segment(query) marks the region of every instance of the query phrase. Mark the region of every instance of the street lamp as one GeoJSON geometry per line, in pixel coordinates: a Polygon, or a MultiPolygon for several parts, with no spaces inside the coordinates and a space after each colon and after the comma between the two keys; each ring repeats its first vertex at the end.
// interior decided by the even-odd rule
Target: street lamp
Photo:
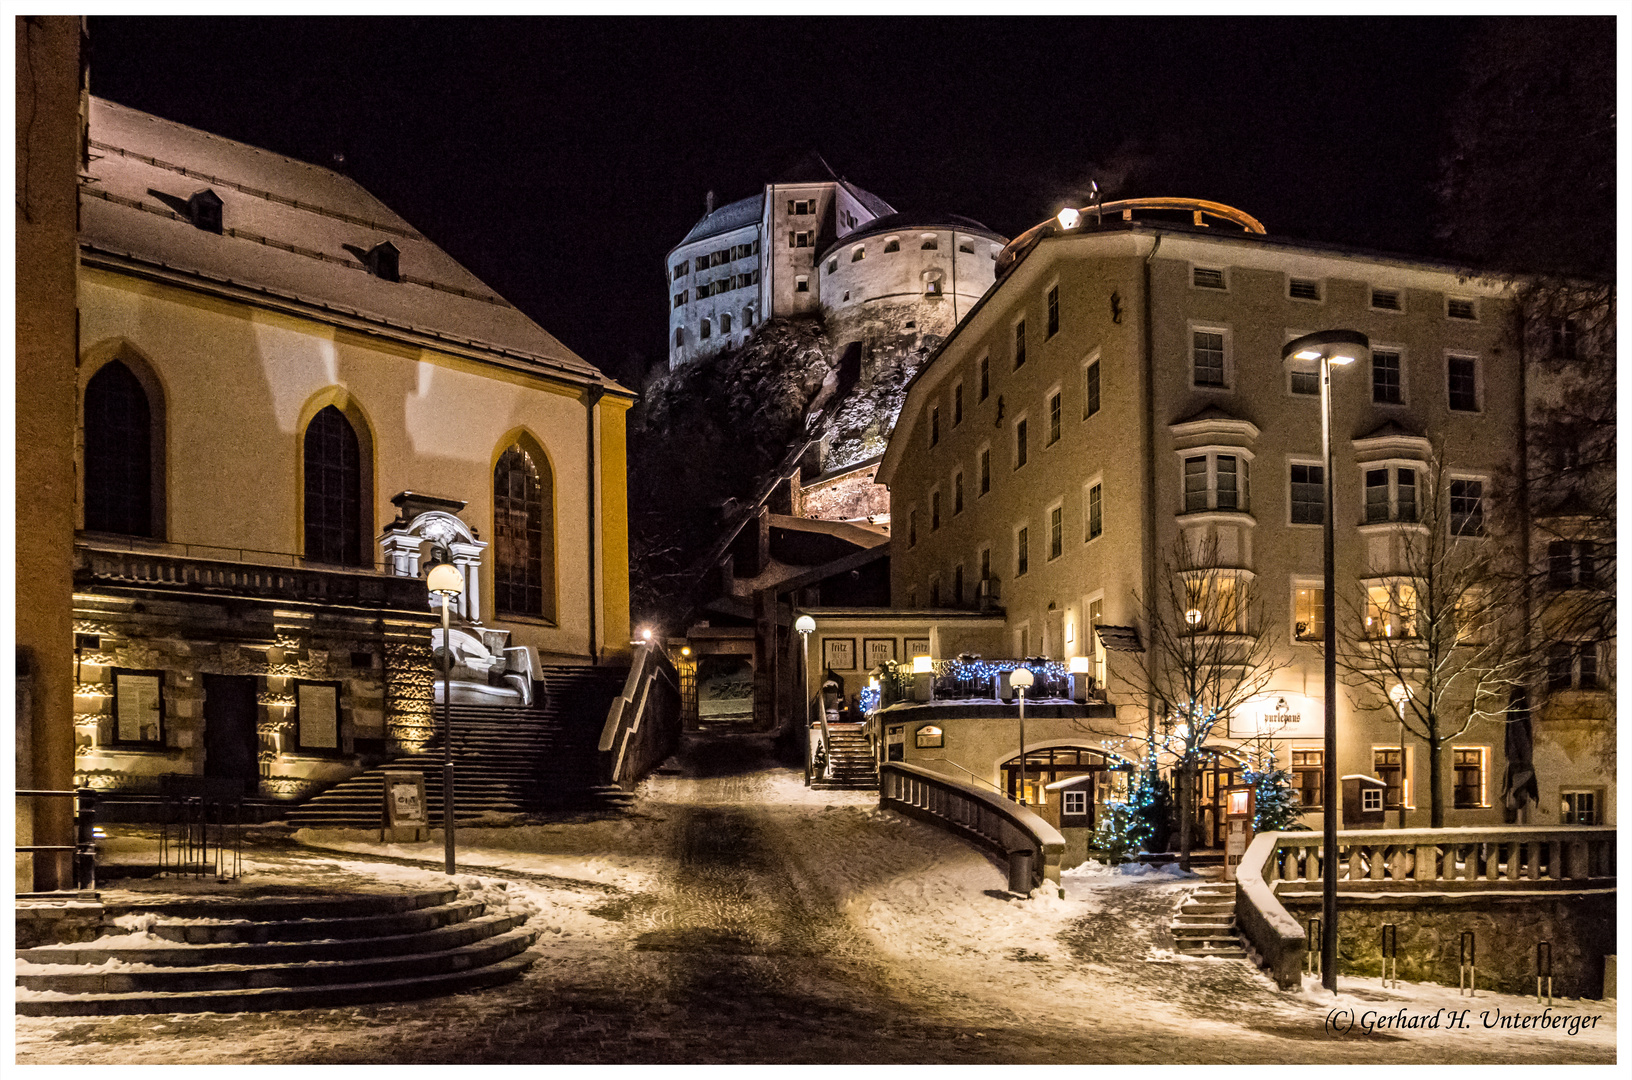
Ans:
{"type": "Polygon", "coordinates": [[[1399,828],[1404,829],[1406,825],[1407,785],[1405,724],[1404,720],[1405,704],[1413,696],[1411,690],[1401,682],[1389,690],[1389,698],[1397,708],[1400,726],[1399,734],[1400,748],[1400,791],[1398,812],[1399,820],[1399,828]]]}
{"type": "Polygon", "coordinates": [[[1323,525],[1323,562],[1324,676],[1323,847],[1322,986],[1336,993],[1336,950],[1337,928],[1336,876],[1337,859],[1336,676],[1333,462],[1331,439],[1331,367],[1351,365],[1362,352],[1369,350],[1369,337],[1357,331],[1338,329],[1305,334],[1282,347],[1283,364],[1319,360],[1324,502],[1323,525]]]}
{"type": "Polygon", "coordinates": [[[1018,696],[1019,702],[1020,748],[1020,764],[1021,770],[1017,802],[1024,805],[1025,785],[1027,777],[1027,770],[1025,730],[1025,693],[1034,683],[1034,675],[1027,667],[1017,667],[1010,672],[1010,684],[1018,696]]]}
{"type": "Polygon", "coordinates": [[[443,820],[445,836],[445,872],[449,875],[455,874],[455,830],[453,739],[451,723],[451,681],[452,653],[450,631],[450,601],[464,591],[464,577],[453,563],[440,563],[431,569],[427,578],[427,586],[430,593],[441,598],[444,654],[443,690],[444,762],[443,789],[443,820]]]}
{"type": "Polygon", "coordinates": [[[795,623],[795,628],[801,635],[803,644],[802,692],[805,716],[801,719],[802,733],[802,743],[805,748],[805,759],[806,785],[810,782],[809,716],[809,639],[816,626],[814,619],[807,614],[798,617],[795,623]]]}

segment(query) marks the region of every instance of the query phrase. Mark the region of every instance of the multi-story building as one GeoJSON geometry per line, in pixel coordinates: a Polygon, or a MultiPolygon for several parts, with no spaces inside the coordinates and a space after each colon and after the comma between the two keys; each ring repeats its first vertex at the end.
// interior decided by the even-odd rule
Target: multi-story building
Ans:
{"type": "Polygon", "coordinates": [[[909,339],[945,334],[993,282],[993,263],[1005,239],[973,221],[953,216],[903,216],[881,198],[835,175],[823,159],[814,153],[754,195],[716,208],[710,192],[706,214],[665,259],[670,295],[670,368],[706,357],[747,340],[764,319],[826,313],[838,332],[833,341],[840,349],[866,331],[887,331],[892,345],[903,332],[909,339]]]}
{"type": "Polygon", "coordinates": [[[452,645],[473,695],[526,700],[541,663],[593,663],[629,648],[624,417],[633,395],[566,348],[353,181],[339,174],[100,100],[89,100],[89,173],[80,189],[78,497],[73,606],[77,779],[104,790],[151,791],[169,774],[216,776],[270,798],[292,798],[431,737],[433,606],[422,577],[439,552],[465,573],[452,645]]]}
{"type": "MultiPolygon", "coordinates": [[[[1370,354],[1333,376],[1334,498],[1340,630],[1349,635],[1412,633],[1417,594],[1402,559],[1401,536],[1440,521],[1463,544],[1485,544],[1494,486],[1518,467],[1525,416],[1514,308],[1504,284],[1466,278],[1452,266],[1267,237],[1253,218],[1214,203],[1132,200],[1042,224],[1011,243],[998,263],[998,281],[915,377],[879,471],[893,502],[892,603],[903,608],[962,606],[1000,595],[1013,656],[1085,657],[1118,706],[1117,726],[1135,748],[1147,729],[1146,701],[1125,682],[1129,665],[1106,650],[1147,648],[1152,635],[1141,599],[1161,595],[1182,551],[1205,554],[1249,603],[1230,603],[1231,633],[1278,636],[1274,679],[1261,697],[1217,729],[1220,748],[1204,797],[1238,773],[1243,738],[1273,728],[1280,761],[1314,802],[1322,760],[1322,466],[1319,386],[1312,367],[1283,363],[1282,345],[1310,331],[1347,327],[1368,335],[1370,354]],[[1429,515],[1416,496],[1432,489],[1443,502],[1429,515]]],[[[1430,788],[1423,742],[1405,737],[1387,698],[1340,683],[1338,772],[1382,778],[1392,825],[1403,796],[1406,825],[1427,825],[1430,788]]],[[[1505,721],[1475,719],[1442,757],[1448,826],[1504,821],[1505,721]]],[[[1598,758],[1548,758],[1564,774],[1545,780],[1536,822],[1554,821],[1559,785],[1598,792],[1602,820],[1612,819],[1614,782],[1598,758]]],[[[961,763],[995,780],[1003,761],[961,763]]],[[[1104,739],[1085,731],[1078,746],[1101,748],[1104,739]]]]}

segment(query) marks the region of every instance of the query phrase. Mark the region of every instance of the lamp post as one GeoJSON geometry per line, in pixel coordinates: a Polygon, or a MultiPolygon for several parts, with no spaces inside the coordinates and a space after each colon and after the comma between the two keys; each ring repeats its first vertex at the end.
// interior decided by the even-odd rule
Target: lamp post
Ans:
{"type": "Polygon", "coordinates": [[[1406,825],[1407,791],[1406,748],[1404,714],[1406,702],[1413,696],[1411,690],[1401,682],[1389,690],[1389,698],[1396,706],[1399,718],[1400,766],[1400,791],[1398,812],[1399,828],[1404,829],[1406,825]]]}
{"type": "Polygon", "coordinates": [[[1026,667],[1017,667],[1010,672],[1010,684],[1017,694],[1019,702],[1020,752],[1020,764],[1021,770],[1017,802],[1024,805],[1025,785],[1027,777],[1027,770],[1025,730],[1025,691],[1034,685],[1034,674],[1026,667]]]}
{"type": "Polygon", "coordinates": [[[806,786],[810,781],[809,714],[809,639],[816,626],[814,619],[807,614],[799,616],[795,622],[795,629],[801,634],[803,645],[803,659],[801,675],[801,696],[803,717],[801,718],[802,742],[805,748],[805,762],[806,786]]]}
{"type": "Polygon", "coordinates": [[[451,678],[452,656],[450,632],[450,601],[464,591],[464,580],[460,571],[451,563],[441,563],[432,568],[427,578],[428,591],[441,598],[444,653],[443,688],[444,764],[442,797],[445,840],[445,872],[449,875],[455,874],[455,831],[453,737],[451,722],[451,678]]]}
{"type": "Polygon", "coordinates": [[[1338,329],[1306,334],[1282,346],[1283,363],[1319,361],[1324,502],[1323,525],[1324,719],[1322,878],[1323,882],[1322,951],[1322,986],[1336,993],[1337,927],[1336,871],[1337,862],[1336,671],[1333,463],[1331,436],[1331,367],[1352,364],[1361,352],[1369,349],[1369,337],[1357,331],[1338,329]]]}

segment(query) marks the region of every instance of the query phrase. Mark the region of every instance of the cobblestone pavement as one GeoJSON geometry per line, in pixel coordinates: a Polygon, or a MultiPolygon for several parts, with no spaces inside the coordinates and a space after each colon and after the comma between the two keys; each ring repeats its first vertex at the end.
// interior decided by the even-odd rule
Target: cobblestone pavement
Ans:
{"type": "MultiPolygon", "coordinates": [[[[1613,1048],[1578,1055],[1564,1044],[1327,1036],[1320,1006],[1281,993],[1248,965],[1232,962],[1151,962],[1151,953],[1185,888],[1171,883],[1131,884],[1111,890],[1096,911],[1067,923],[1051,956],[1026,954],[959,965],[956,956],[918,965],[886,951],[851,912],[848,883],[819,863],[834,845],[808,842],[811,830],[832,829],[871,844],[894,844],[892,829],[914,841],[899,848],[903,874],[914,872],[929,825],[869,815],[868,806],[766,805],[729,777],[677,779],[661,794],[671,802],[645,801],[632,844],[660,868],[640,890],[587,882],[571,893],[595,931],[564,936],[544,927],[540,962],[514,983],[479,993],[412,1003],[267,1014],[18,1019],[19,1063],[707,1063],[1300,1062],[1613,1061],[1613,1048]],[[1017,977],[1061,987],[1058,999],[1039,1007],[1037,994],[1012,994],[1017,977]]],[[[600,823],[553,830],[562,849],[594,848],[600,823]]]]}

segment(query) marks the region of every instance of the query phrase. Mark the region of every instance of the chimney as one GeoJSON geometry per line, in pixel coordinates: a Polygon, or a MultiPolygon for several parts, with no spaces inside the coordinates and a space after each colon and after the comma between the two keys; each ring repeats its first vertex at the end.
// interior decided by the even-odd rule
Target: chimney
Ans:
{"type": "Polygon", "coordinates": [[[711,189],[707,191],[705,201],[706,213],[711,214],[715,208],[715,192],[711,189]]]}

